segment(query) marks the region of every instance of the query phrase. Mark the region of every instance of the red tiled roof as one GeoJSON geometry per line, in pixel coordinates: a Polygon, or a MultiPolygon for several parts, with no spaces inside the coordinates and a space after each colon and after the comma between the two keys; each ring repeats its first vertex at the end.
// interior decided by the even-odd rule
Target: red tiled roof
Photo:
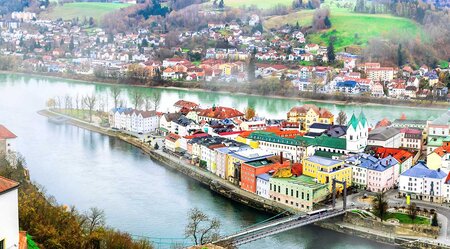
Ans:
{"type": "Polygon", "coordinates": [[[17,136],[7,129],[5,126],[1,125],[0,126],[0,139],[12,139],[17,137],[17,136]]]}
{"type": "Polygon", "coordinates": [[[434,152],[438,154],[441,157],[446,154],[449,153],[450,153],[450,146],[444,146],[446,145],[439,147],[434,150],[434,152]]]}
{"type": "Polygon", "coordinates": [[[183,100],[179,100],[173,105],[176,107],[184,108],[192,110],[193,109],[198,107],[199,105],[199,104],[189,101],[183,100]]]}
{"type": "Polygon", "coordinates": [[[244,114],[237,110],[232,108],[226,107],[222,107],[218,106],[220,107],[215,107],[202,110],[199,111],[198,116],[200,116],[218,119],[224,119],[238,117],[243,116],[244,114]]]}
{"type": "Polygon", "coordinates": [[[384,158],[390,156],[388,155],[392,155],[395,159],[401,163],[402,163],[408,159],[409,158],[413,156],[414,155],[410,152],[405,150],[400,149],[390,148],[379,147],[375,149],[375,155],[376,155],[381,158],[384,158]]]}
{"type": "Polygon", "coordinates": [[[0,177],[0,194],[4,192],[6,192],[19,186],[19,183],[9,179],[5,178],[1,176],[0,177]]]}
{"type": "Polygon", "coordinates": [[[180,136],[176,134],[172,133],[168,134],[165,138],[167,140],[174,142],[178,140],[179,138],[180,140],[180,136]]]}

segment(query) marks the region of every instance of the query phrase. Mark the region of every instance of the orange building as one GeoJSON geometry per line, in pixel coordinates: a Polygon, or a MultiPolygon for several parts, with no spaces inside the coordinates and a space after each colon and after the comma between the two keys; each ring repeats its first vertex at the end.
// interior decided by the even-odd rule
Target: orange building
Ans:
{"type": "Polygon", "coordinates": [[[247,162],[241,164],[241,188],[247,191],[251,192],[256,193],[256,176],[261,174],[266,173],[272,170],[276,170],[280,168],[286,168],[290,166],[290,161],[283,159],[281,155],[281,157],[274,157],[263,159],[247,162]]]}

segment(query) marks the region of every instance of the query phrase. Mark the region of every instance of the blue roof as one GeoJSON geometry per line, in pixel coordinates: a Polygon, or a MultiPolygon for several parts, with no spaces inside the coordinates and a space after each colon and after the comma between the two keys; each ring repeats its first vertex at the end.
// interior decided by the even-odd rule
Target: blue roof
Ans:
{"type": "Polygon", "coordinates": [[[437,170],[433,170],[429,169],[423,161],[420,161],[414,166],[403,173],[402,176],[406,176],[418,178],[428,178],[441,179],[446,177],[447,175],[446,173],[439,169],[437,170]]]}
{"type": "Polygon", "coordinates": [[[117,112],[122,113],[127,111],[131,111],[133,109],[131,108],[120,107],[116,108],[112,108],[111,111],[113,112],[117,112]]]}
{"type": "Polygon", "coordinates": [[[399,163],[395,158],[389,155],[388,157],[381,159],[379,159],[371,155],[363,153],[361,153],[357,155],[349,158],[345,161],[354,163],[359,160],[359,164],[357,166],[365,168],[371,170],[379,171],[381,172],[394,166],[399,163]]]}
{"type": "Polygon", "coordinates": [[[339,82],[335,85],[338,87],[349,87],[354,88],[357,84],[357,82],[355,81],[345,81],[343,82],[339,82]]]}
{"type": "Polygon", "coordinates": [[[261,174],[257,175],[257,178],[259,178],[266,181],[269,181],[270,177],[270,175],[266,173],[261,174]]]}
{"type": "Polygon", "coordinates": [[[314,123],[308,128],[312,129],[311,128],[315,129],[313,128],[318,129],[326,129],[330,128],[331,124],[315,123],[314,123]]]}
{"type": "Polygon", "coordinates": [[[318,156],[312,156],[308,158],[305,159],[311,162],[319,164],[325,166],[332,166],[341,163],[341,161],[318,156]]]}

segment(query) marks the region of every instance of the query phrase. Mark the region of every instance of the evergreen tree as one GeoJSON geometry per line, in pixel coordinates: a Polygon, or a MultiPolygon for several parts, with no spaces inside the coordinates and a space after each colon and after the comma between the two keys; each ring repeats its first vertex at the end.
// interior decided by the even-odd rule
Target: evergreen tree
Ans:
{"type": "Polygon", "coordinates": [[[327,48],[327,53],[328,61],[332,63],[334,63],[334,62],[336,58],[335,59],[335,54],[333,40],[330,39],[329,46],[327,48]]]}
{"type": "Polygon", "coordinates": [[[297,21],[296,24],[295,29],[298,30],[300,29],[299,21],[297,21]]]}
{"type": "Polygon", "coordinates": [[[73,50],[75,46],[74,45],[74,39],[72,36],[70,42],[69,46],[69,50],[72,51],[73,50]]]}
{"type": "Polygon", "coordinates": [[[326,28],[330,28],[332,25],[332,24],[328,16],[326,16],[324,20],[324,25],[325,23],[326,28]]]}
{"type": "MultiPolygon", "coordinates": [[[[248,70],[248,79],[249,81],[253,81],[255,78],[256,65],[255,64],[255,56],[256,55],[252,54],[251,58],[250,58],[247,70],[248,70]]],[[[256,50],[255,48],[254,50],[256,50]]]]}
{"type": "Polygon", "coordinates": [[[224,7],[224,0],[220,0],[219,3],[218,7],[221,9],[225,8],[224,7]]]}
{"type": "Polygon", "coordinates": [[[434,213],[432,219],[431,226],[433,226],[437,227],[438,226],[438,222],[437,215],[438,214],[434,213]]]}
{"type": "Polygon", "coordinates": [[[398,45],[397,56],[397,63],[399,67],[403,65],[404,63],[404,57],[402,49],[402,45],[400,44],[398,45]]]}
{"type": "Polygon", "coordinates": [[[144,47],[148,47],[149,45],[149,44],[146,38],[145,37],[142,41],[141,46],[144,47]]]}

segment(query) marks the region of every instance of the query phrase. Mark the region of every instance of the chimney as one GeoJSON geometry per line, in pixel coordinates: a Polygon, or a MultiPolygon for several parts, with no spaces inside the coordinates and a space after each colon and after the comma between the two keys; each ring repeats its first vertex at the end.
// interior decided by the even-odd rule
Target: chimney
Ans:
{"type": "Polygon", "coordinates": [[[283,165],[283,152],[280,152],[280,164],[283,165]]]}

